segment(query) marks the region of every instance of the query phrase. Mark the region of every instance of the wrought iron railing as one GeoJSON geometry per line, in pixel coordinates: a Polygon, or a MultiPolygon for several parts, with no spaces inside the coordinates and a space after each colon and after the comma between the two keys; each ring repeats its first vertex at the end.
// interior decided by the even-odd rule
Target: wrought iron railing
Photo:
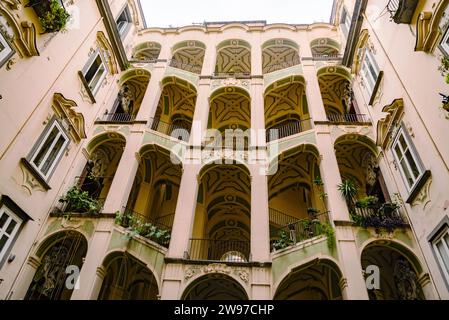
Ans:
{"type": "Polygon", "coordinates": [[[269,73],[284,69],[297,65],[298,65],[302,62],[301,61],[299,57],[297,58],[285,61],[280,63],[269,65],[264,68],[264,74],[269,73]]]}
{"type": "Polygon", "coordinates": [[[174,219],[175,213],[171,213],[169,214],[162,214],[158,217],[155,220],[156,223],[160,225],[166,226],[171,229],[173,226],[174,219]]]}
{"type": "Polygon", "coordinates": [[[391,16],[392,17],[394,17],[399,8],[400,4],[400,0],[390,0],[387,5],[387,9],[391,16]]]}
{"type": "Polygon", "coordinates": [[[269,220],[271,224],[274,224],[278,226],[278,227],[282,227],[295,222],[301,220],[297,218],[284,213],[280,211],[273,208],[269,208],[269,220]]]}
{"type": "Polygon", "coordinates": [[[390,203],[383,203],[385,204],[378,205],[374,207],[363,207],[363,208],[352,205],[350,206],[353,220],[355,220],[356,224],[363,227],[383,228],[388,230],[392,230],[398,228],[402,228],[408,226],[407,220],[402,213],[400,209],[397,205],[390,203]]]}
{"type": "Polygon", "coordinates": [[[174,59],[170,59],[169,62],[169,66],[172,67],[184,70],[190,72],[198,74],[201,74],[202,65],[194,65],[182,62],[174,59]]]}
{"type": "Polygon", "coordinates": [[[212,75],[213,78],[227,78],[246,79],[251,78],[251,72],[214,72],[212,75]]]}
{"type": "Polygon", "coordinates": [[[158,221],[158,219],[152,219],[140,213],[136,212],[129,208],[124,207],[122,210],[123,214],[123,218],[121,222],[121,226],[125,227],[129,227],[131,223],[149,223],[161,229],[167,230],[171,230],[171,226],[164,224],[163,221],[158,221]]]}
{"type": "Polygon", "coordinates": [[[188,258],[191,260],[201,260],[229,262],[248,262],[250,255],[250,241],[240,240],[225,240],[203,239],[190,239],[190,249],[188,258]]]}
{"type": "Polygon", "coordinates": [[[187,128],[183,126],[171,124],[160,120],[161,119],[157,117],[155,118],[150,118],[149,125],[150,129],[178,139],[187,142],[189,141],[190,132],[189,128],[187,128]]]}
{"type": "Polygon", "coordinates": [[[277,125],[267,129],[266,134],[266,141],[268,142],[272,141],[293,135],[305,131],[312,129],[312,123],[310,118],[299,121],[293,121],[286,123],[277,125]]]}
{"type": "Polygon", "coordinates": [[[326,61],[341,60],[343,57],[343,55],[339,54],[313,54],[313,60],[318,61],[326,61]]]}
{"type": "Polygon", "coordinates": [[[131,122],[135,120],[135,115],[130,114],[126,113],[109,113],[101,116],[97,121],[102,122],[107,122],[124,123],[131,122]]]}
{"type": "MultiPolygon", "coordinates": [[[[287,225],[277,229],[280,238],[282,233],[287,236],[288,242],[285,247],[308,240],[320,235],[325,234],[326,226],[329,222],[329,212],[323,212],[319,213],[308,219],[302,219],[292,223],[287,224],[287,225]]],[[[280,240],[272,238],[271,243],[272,250],[276,250],[276,242],[280,240]]]]}
{"type": "Polygon", "coordinates": [[[327,117],[328,121],[332,122],[347,123],[365,123],[369,122],[365,114],[327,114],[327,117]]]}

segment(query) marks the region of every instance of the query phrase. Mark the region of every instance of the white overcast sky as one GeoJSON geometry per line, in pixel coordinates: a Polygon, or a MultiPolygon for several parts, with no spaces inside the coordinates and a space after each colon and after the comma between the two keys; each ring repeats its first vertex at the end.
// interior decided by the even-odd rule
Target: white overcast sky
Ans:
{"type": "Polygon", "coordinates": [[[148,27],[179,27],[198,23],[216,21],[266,20],[269,23],[275,23],[279,22],[297,24],[305,24],[315,22],[329,22],[333,0],[156,0],[141,0],[148,27]]]}

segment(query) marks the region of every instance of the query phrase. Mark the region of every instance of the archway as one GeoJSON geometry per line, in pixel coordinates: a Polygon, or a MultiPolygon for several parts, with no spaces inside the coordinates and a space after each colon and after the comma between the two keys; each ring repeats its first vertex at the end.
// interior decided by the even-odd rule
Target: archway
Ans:
{"type": "Polygon", "coordinates": [[[217,47],[217,56],[215,70],[215,75],[225,75],[229,74],[238,75],[251,75],[251,48],[248,42],[243,40],[233,39],[221,42],[217,47]]]}
{"type": "Polygon", "coordinates": [[[332,261],[325,259],[317,259],[311,262],[293,269],[281,282],[278,287],[274,296],[274,300],[342,300],[342,294],[340,286],[340,281],[342,276],[340,270],[332,261]]]}
{"type": "Polygon", "coordinates": [[[206,46],[201,42],[192,40],[188,40],[176,44],[173,48],[173,54],[172,58],[170,62],[170,66],[197,74],[201,74],[202,67],[205,53],[206,46]]]}
{"type": "Polygon", "coordinates": [[[73,271],[67,272],[69,266],[74,266],[80,270],[83,264],[83,260],[86,255],[88,246],[86,238],[80,233],[75,231],[62,231],[53,235],[43,242],[36,253],[37,256],[41,257],[41,263],[35,274],[24,299],[27,300],[69,300],[73,292],[75,286],[75,282],[66,280],[73,271]]]}
{"type": "Polygon", "coordinates": [[[362,268],[366,270],[368,266],[376,266],[379,268],[380,284],[379,288],[375,288],[368,290],[369,300],[424,300],[425,298],[423,291],[419,283],[418,278],[422,271],[419,261],[409,250],[399,244],[387,241],[374,241],[365,247],[362,252],[361,259],[362,268]]]}
{"type": "Polygon", "coordinates": [[[226,275],[220,274],[210,274],[201,277],[188,286],[183,293],[182,300],[249,300],[245,290],[237,281],[226,275]]]}
{"type": "Polygon", "coordinates": [[[157,59],[158,59],[161,50],[161,46],[158,42],[152,42],[148,41],[150,42],[145,42],[140,44],[135,47],[134,46],[133,54],[133,58],[142,61],[153,61],[157,59]]]}
{"type": "Polygon", "coordinates": [[[262,70],[263,74],[269,73],[296,65],[300,64],[299,51],[298,45],[294,42],[288,39],[273,39],[266,42],[262,45],[262,70]]]}
{"type": "Polygon", "coordinates": [[[157,300],[159,292],[157,282],[153,273],[149,270],[145,264],[127,252],[115,252],[107,256],[103,264],[106,269],[106,275],[103,282],[98,299],[101,300],[157,300]]]}

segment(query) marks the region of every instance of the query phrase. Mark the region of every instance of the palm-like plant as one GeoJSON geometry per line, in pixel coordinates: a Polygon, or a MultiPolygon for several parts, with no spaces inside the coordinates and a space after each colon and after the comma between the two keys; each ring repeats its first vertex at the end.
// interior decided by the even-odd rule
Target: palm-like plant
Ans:
{"type": "Polygon", "coordinates": [[[358,190],[357,186],[356,185],[353,181],[349,180],[345,180],[337,186],[339,191],[341,192],[341,194],[345,199],[348,204],[350,204],[354,203],[358,190]]]}

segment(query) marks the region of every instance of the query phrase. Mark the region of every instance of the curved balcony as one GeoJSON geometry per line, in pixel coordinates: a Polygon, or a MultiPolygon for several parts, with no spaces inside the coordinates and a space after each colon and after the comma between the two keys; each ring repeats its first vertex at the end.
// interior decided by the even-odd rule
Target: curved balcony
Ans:
{"type": "Polygon", "coordinates": [[[205,239],[200,239],[192,238],[190,241],[190,250],[187,258],[190,260],[201,261],[212,261],[227,262],[242,263],[249,262],[250,252],[250,241],[240,240],[227,240],[205,239]]]}
{"type": "Polygon", "coordinates": [[[307,131],[312,129],[312,122],[310,118],[298,121],[290,121],[286,123],[280,124],[267,129],[266,136],[266,142],[269,142],[295,135],[302,132],[307,131]]]}

